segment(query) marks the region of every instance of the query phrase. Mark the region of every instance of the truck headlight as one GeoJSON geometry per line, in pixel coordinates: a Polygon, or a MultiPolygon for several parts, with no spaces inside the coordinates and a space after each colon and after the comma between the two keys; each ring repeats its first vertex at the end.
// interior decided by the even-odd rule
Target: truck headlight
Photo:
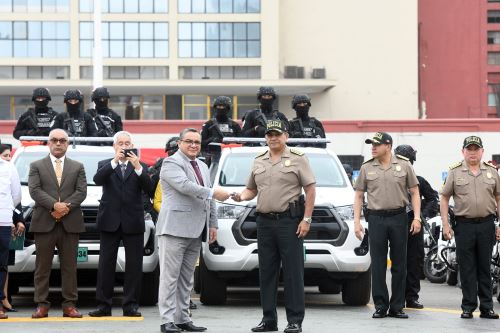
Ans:
{"type": "Polygon", "coordinates": [[[335,210],[340,216],[343,220],[353,220],[354,218],[354,212],[353,205],[348,205],[344,206],[340,206],[334,207],[335,210]]]}
{"type": "Polygon", "coordinates": [[[247,207],[238,205],[222,204],[217,204],[217,215],[218,219],[238,219],[243,212],[244,212],[246,208],[247,207]]]}

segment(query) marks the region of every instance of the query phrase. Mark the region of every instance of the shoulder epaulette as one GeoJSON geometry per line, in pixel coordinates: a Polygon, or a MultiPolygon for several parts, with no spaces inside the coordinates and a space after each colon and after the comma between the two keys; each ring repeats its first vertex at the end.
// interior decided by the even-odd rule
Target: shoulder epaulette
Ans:
{"type": "Polygon", "coordinates": [[[374,158],[372,158],[368,160],[362,163],[364,164],[368,163],[374,160],[374,158]]]}
{"type": "Polygon", "coordinates": [[[400,159],[402,159],[408,161],[409,161],[409,158],[406,157],[398,154],[396,154],[396,157],[400,159]]]}
{"type": "Polygon", "coordinates": [[[267,150],[264,151],[258,154],[255,158],[256,158],[260,157],[264,155],[269,151],[267,150]]]}
{"type": "Polygon", "coordinates": [[[304,154],[305,153],[301,151],[293,148],[290,148],[290,152],[294,154],[299,156],[303,156],[304,154]]]}
{"type": "Polygon", "coordinates": [[[492,167],[496,169],[496,166],[493,164],[489,162],[483,161],[484,164],[488,166],[492,167]]]}
{"type": "Polygon", "coordinates": [[[462,164],[461,160],[460,162],[457,162],[449,166],[450,171],[451,170],[457,168],[462,165],[462,164]]]}

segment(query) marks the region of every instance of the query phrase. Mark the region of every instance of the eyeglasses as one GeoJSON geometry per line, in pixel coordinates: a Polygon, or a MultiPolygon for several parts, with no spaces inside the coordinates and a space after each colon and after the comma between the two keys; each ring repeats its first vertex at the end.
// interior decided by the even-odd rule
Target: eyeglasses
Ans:
{"type": "Polygon", "coordinates": [[[56,144],[58,143],[65,144],[69,141],[65,138],[59,138],[61,139],[55,138],[51,138],[50,141],[51,143],[56,144]]]}
{"type": "Polygon", "coordinates": [[[180,140],[190,146],[199,146],[201,145],[201,141],[185,140],[180,140]]]}

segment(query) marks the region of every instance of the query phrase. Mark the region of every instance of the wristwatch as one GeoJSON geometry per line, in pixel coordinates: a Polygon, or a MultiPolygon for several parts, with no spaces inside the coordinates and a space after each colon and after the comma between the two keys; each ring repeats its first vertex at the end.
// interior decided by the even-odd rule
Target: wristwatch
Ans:
{"type": "Polygon", "coordinates": [[[422,223],[422,219],[421,218],[417,218],[415,217],[412,219],[419,221],[420,225],[422,223]]]}
{"type": "Polygon", "coordinates": [[[304,216],[303,221],[305,221],[309,224],[311,224],[312,220],[312,217],[305,217],[304,216]]]}

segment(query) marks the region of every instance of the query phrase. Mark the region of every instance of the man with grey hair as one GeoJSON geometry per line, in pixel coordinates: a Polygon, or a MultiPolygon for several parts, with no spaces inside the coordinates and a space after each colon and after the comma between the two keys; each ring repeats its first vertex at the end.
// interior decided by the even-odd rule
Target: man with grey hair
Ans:
{"type": "Polygon", "coordinates": [[[100,252],[96,292],[96,296],[98,303],[98,309],[90,312],[89,316],[96,317],[111,316],[111,311],[117,254],[121,241],[125,250],[125,271],[122,307],[124,316],[141,317],[138,301],[142,277],[143,249],[143,240],[145,228],[142,193],[152,196],[153,191],[150,179],[146,171],[147,166],[138,159],[137,152],[133,147],[131,133],[124,131],[120,131],[113,136],[113,146],[115,150],[115,157],[98,162],[98,169],[93,179],[96,185],[104,187],[97,218],[97,227],[100,232],[100,252]]]}
{"type": "Polygon", "coordinates": [[[228,199],[229,193],[220,188],[212,189],[208,167],[197,158],[201,148],[201,134],[194,129],[189,128],[182,131],[178,143],[179,150],[171,156],[164,159],[160,174],[160,180],[162,191],[162,202],[157,223],[156,234],[158,238],[160,265],[160,282],[158,302],[159,310],[162,322],[160,329],[162,333],[186,331],[197,332],[206,331],[205,327],[195,326],[191,320],[188,311],[191,291],[193,284],[192,278],[201,247],[202,241],[214,242],[217,237],[217,219],[214,199],[222,201],[228,199]]]}

